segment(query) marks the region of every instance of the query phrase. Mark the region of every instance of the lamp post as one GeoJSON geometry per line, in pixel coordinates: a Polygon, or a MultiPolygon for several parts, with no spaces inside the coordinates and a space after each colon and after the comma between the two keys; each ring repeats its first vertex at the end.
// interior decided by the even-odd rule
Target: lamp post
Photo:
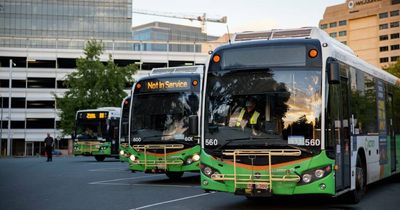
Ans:
{"type": "Polygon", "coordinates": [[[8,109],[8,130],[7,147],[7,156],[11,156],[11,97],[12,79],[12,68],[15,64],[13,62],[11,58],[9,61],[9,84],[8,109]]]}

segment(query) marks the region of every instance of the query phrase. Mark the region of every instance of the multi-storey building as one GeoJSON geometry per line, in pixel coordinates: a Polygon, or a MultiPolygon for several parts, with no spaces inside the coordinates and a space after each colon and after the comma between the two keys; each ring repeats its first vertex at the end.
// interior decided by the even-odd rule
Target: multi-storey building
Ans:
{"type": "Polygon", "coordinates": [[[115,63],[122,66],[134,63],[140,67],[140,74],[145,74],[154,67],[174,66],[185,64],[204,64],[209,56],[206,52],[190,52],[146,51],[133,49],[136,44],[145,42],[132,41],[131,22],[132,0],[115,0],[111,1],[97,0],[79,0],[69,1],[47,0],[0,0],[0,103],[1,107],[0,118],[0,155],[10,155],[23,156],[40,154],[43,150],[43,141],[48,131],[56,140],[56,147],[67,150],[69,136],[63,136],[59,126],[60,119],[54,98],[54,94],[62,96],[67,90],[63,83],[65,76],[76,70],[76,59],[83,56],[83,48],[86,40],[94,38],[103,41],[105,48],[105,52],[101,59],[106,61],[111,53],[115,63]]]}
{"type": "Polygon", "coordinates": [[[182,52],[202,52],[202,42],[211,41],[218,39],[218,37],[214,36],[209,36],[201,31],[201,28],[174,24],[161,22],[154,22],[145,24],[133,27],[133,39],[139,41],[152,41],[173,42],[168,45],[164,43],[156,44],[147,43],[137,44],[134,46],[136,50],[153,51],[159,51],[182,52]],[[190,42],[194,44],[183,44],[179,42],[190,42]]]}
{"type": "Polygon", "coordinates": [[[345,3],[328,7],[326,9],[323,18],[320,22],[320,28],[326,31],[331,36],[352,48],[358,56],[370,63],[378,67],[386,67],[391,63],[398,61],[400,58],[400,0],[347,0],[345,3]]]}

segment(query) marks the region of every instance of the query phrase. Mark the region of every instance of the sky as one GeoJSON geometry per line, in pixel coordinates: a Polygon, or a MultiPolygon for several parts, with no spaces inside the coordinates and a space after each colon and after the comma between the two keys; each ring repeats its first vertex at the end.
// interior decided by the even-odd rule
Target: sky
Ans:
{"type": "MultiPolygon", "coordinates": [[[[207,22],[206,30],[209,35],[215,35],[220,36],[226,33],[228,27],[230,33],[245,31],[256,31],[272,29],[305,27],[306,26],[318,26],[318,22],[323,16],[326,7],[338,4],[344,3],[346,0],[200,0],[133,0],[133,10],[139,10],[152,11],[160,13],[171,13],[188,16],[198,16],[206,13],[208,17],[213,18],[228,17],[228,23],[226,24],[207,22]]],[[[166,22],[185,25],[200,27],[200,22],[180,19],[145,15],[133,13],[132,21],[134,26],[156,21],[166,22]]]]}

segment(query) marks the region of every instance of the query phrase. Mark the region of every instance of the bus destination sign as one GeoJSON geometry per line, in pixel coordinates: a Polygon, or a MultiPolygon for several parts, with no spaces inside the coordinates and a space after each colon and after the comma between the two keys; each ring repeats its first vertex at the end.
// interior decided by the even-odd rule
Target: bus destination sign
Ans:
{"type": "Polygon", "coordinates": [[[79,114],[79,118],[84,119],[92,120],[97,119],[105,119],[107,117],[107,113],[103,112],[84,112],[79,114]]]}
{"type": "Polygon", "coordinates": [[[181,91],[190,90],[191,88],[191,79],[189,78],[160,78],[156,79],[146,80],[139,82],[136,86],[136,90],[138,90],[143,89],[140,91],[145,92],[151,92],[174,91],[181,91]]]}

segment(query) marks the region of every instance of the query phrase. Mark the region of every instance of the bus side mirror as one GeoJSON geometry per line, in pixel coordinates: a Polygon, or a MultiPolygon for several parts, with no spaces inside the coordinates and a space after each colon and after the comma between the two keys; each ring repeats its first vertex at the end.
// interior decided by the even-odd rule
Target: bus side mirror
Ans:
{"type": "Polygon", "coordinates": [[[340,82],[340,72],[339,63],[335,61],[332,61],[327,64],[327,68],[328,78],[329,84],[339,84],[340,82]]]}
{"type": "Polygon", "coordinates": [[[198,135],[198,116],[196,115],[190,115],[189,118],[189,134],[194,136],[198,135]]]}

